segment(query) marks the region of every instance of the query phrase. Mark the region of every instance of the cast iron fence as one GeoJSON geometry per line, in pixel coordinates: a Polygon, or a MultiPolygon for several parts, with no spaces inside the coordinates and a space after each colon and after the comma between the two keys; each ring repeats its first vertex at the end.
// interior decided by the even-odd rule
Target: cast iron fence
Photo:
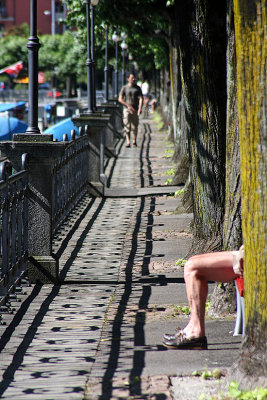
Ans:
{"type": "Polygon", "coordinates": [[[0,305],[2,306],[6,301],[8,296],[14,291],[20,280],[23,276],[27,267],[28,251],[28,202],[27,198],[28,178],[28,158],[27,154],[23,154],[22,159],[22,168],[20,172],[13,173],[11,162],[3,161],[0,165],[0,203],[1,207],[0,212],[0,254],[1,260],[0,269],[1,273],[0,278],[0,305]]]}
{"type": "MultiPolygon", "coordinates": [[[[52,231],[54,236],[55,233],[64,222],[74,207],[86,192],[88,188],[89,148],[89,140],[87,135],[84,135],[84,129],[80,128],[80,137],[75,139],[75,132],[73,129],[71,137],[72,139],[66,149],[64,156],[55,162],[53,170],[53,184],[52,231]]],[[[64,135],[64,142],[68,141],[67,135],[64,135]]]]}

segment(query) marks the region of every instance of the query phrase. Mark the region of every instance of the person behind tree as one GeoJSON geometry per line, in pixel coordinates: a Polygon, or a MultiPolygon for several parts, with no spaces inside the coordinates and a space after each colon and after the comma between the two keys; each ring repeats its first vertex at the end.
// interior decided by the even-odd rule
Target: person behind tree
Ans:
{"type": "Polygon", "coordinates": [[[186,285],[186,291],[191,313],[189,322],[184,329],[177,328],[175,333],[171,334],[166,333],[162,338],[162,342],[165,347],[179,349],[207,349],[208,346],[205,331],[205,307],[208,291],[208,281],[213,281],[226,283],[233,281],[243,275],[243,267],[244,249],[242,245],[238,251],[227,251],[202,254],[191,257],[186,263],[184,269],[184,277],[186,285]]]}

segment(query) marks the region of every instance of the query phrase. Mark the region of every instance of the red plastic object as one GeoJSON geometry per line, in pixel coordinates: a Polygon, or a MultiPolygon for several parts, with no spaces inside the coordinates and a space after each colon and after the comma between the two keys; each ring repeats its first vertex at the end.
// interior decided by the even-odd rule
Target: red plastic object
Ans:
{"type": "Polygon", "coordinates": [[[238,277],[240,278],[236,278],[236,281],[237,287],[241,297],[244,297],[244,278],[238,277]]]}

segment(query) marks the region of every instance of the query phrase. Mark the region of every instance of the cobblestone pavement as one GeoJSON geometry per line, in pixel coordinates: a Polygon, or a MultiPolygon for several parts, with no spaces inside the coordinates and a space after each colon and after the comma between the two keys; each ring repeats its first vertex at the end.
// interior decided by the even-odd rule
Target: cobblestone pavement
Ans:
{"type": "MultiPolygon", "coordinates": [[[[125,256],[125,252],[135,252],[142,259],[142,252],[145,248],[145,238],[141,239],[140,243],[135,243],[135,250],[124,240],[132,235],[131,228],[137,212],[139,219],[137,230],[144,230],[146,222],[140,223],[140,213],[148,212],[149,206],[144,201],[140,210],[140,198],[122,198],[113,196],[112,198],[85,198],[74,211],[68,223],[57,236],[53,249],[60,257],[60,277],[65,281],[61,286],[43,285],[28,285],[26,280],[22,289],[11,304],[11,311],[3,316],[3,323],[0,327],[1,336],[0,375],[1,373],[0,397],[4,399],[64,400],[83,399],[86,383],[89,379],[94,364],[99,345],[105,339],[102,335],[105,319],[112,313],[114,296],[121,291],[120,285],[134,277],[129,269],[126,274],[121,275],[121,263],[125,256]]],[[[121,142],[118,159],[110,159],[106,168],[106,173],[111,187],[116,189],[145,187],[152,184],[149,150],[151,132],[149,123],[144,123],[137,149],[126,149],[121,142]]],[[[89,383],[86,392],[91,392],[89,383]]],[[[131,261],[135,257],[131,254],[131,261]]]]}
{"type": "MultiPolygon", "coordinates": [[[[158,130],[154,122],[150,119],[142,121],[137,148],[126,148],[122,140],[118,145],[118,158],[108,159],[105,171],[110,188],[104,198],[85,198],[73,212],[68,222],[57,235],[54,245],[54,251],[60,258],[60,276],[63,283],[57,286],[47,284],[28,286],[27,280],[11,306],[12,313],[3,314],[4,325],[0,326],[1,337],[0,372],[1,376],[0,398],[16,400],[114,400],[120,399],[197,400],[196,396],[185,396],[184,383],[187,377],[179,378],[181,371],[197,366],[208,366],[215,365],[224,368],[231,364],[241,340],[226,337],[224,342],[215,338],[211,352],[186,352],[186,358],[175,352],[169,352],[160,345],[163,329],[173,329],[178,322],[183,324],[186,317],[175,314],[174,304],[186,305],[182,267],[173,272],[176,259],[185,257],[191,246],[190,224],[192,215],[174,212],[180,200],[169,195],[177,188],[164,186],[168,171],[172,166],[171,155],[173,151],[172,145],[167,141],[166,132],[158,130]],[[228,349],[225,358],[220,351],[220,346],[228,349]]],[[[227,334],[234,322],[229,320],[223,327],[227,334]]],[[[217,321],[210,321],[210,331],[215,333],[217,321]]],[[[220,339],[222,329],[220,324],[217,333],[220,339]]],[[[193,385],[191,380],[186,387],[193,385]]]]}

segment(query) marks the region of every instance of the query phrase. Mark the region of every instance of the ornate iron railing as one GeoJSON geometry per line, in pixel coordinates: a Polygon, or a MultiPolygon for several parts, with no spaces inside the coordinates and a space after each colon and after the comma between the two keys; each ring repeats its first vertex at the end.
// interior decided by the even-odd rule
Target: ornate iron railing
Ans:
{"type": "MultiPolygon", "coordinates": [[[[72,139],[66,149],[64,156],[55,162],[53,170],[53,198],[52,221],[52,229],[54,234],[67,218],[73,208],[85,193],[88,188],[88,178],[89,158],[88,154],[89,148],[89,143],[88,136],[83,134],[84,131],[81,127],[80,132],[80,136],[75,140],[75,131],[72,131],[72,139]]],[[[68,141],[67,135],[64,135],[64,142],[68,141]]]]}
{"type": "Polygon", "coordinates": [[[23,153],[22,160],[22,171],[14,173],[10,162],[4,160],[0,165],[0,203],[1,207],[0,212],[0,269],[0,305],[5,303],[9,294],[13,291],[24,274],[27,267],[28,251],[28,204],[27,199],[28,177],[28,156],[23,153]]]}

